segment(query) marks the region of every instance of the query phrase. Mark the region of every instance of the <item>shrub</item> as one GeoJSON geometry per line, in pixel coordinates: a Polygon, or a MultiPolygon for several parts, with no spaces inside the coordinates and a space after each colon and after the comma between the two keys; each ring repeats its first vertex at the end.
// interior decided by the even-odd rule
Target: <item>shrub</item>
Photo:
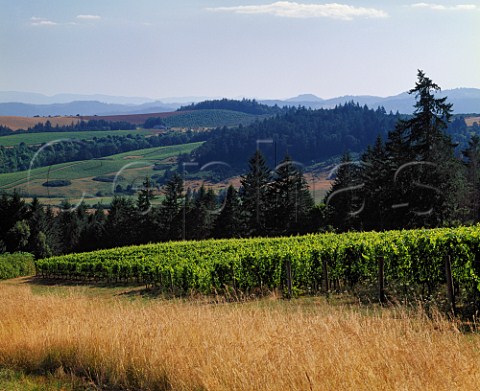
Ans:
{"type": "Polygon", "coordinates": [[[0,280],[5,279],[14,278],[34,274],[35,272],[34,258],[32,254],[28,253],[7,253],[0,255],[0,280]]]}
{"type": "Polygon", "coordinates": [[[62,187],[71,185],[71,181],[69,180],[50,180],[52,181],[48,181],[42,184],[42,186],[47,187],[62,187]]]}

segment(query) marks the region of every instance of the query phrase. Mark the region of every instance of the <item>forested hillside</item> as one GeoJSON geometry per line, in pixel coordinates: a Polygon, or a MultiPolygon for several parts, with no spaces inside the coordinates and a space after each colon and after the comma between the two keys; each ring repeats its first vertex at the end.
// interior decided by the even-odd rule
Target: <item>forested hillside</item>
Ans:
{"type": "Polygon", "coordinates": [[[201,164],[205,164],[211,161],[220,160],[229,164],[234,167],[241,167],[245,165],[246,157],[251,155],[258,146],[262,150],[269,163],[277,162],[287,152],[295,160],[307,164],[321,161],[348,151],[359,152],[365,149],[368,145],[373,144],[377,135],[385,136],[394,126],[400,115],[388,114],[381,108],[374,110],[351,103],[329,110],[325,109],[315,110],[303,108],[291,108],[286,114],[277,116],[245,127],[241,126],[233,129],[219,128],[213,130],[208,141],[195,152],[195,159],[201,164]]]}

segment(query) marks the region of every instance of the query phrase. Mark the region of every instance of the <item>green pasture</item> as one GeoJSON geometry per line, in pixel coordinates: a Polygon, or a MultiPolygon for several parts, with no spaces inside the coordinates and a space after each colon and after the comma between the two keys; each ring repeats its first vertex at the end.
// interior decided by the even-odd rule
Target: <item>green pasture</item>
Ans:
{"type": "Polygon", "coordinates": [[[138,134],[147,136],[155,133],[154,130],[137,129],[135,130],[119,130],[97,131],[82,131],[60,132],[23,133],[10,135],[0,136],[0,146],[11,147],[19,144],[23,142],[28,145],[38,145],[49,142],[65,139],[86,140],[90,140],[95,137],[100,138],[110,136],[125,136],[131,134],[136,135],[138,134]]]}
{"type": "Polygon", "coordinates": [[[27,197],[36,196],[41,198],[76,199],[84,197],[101,199],[112,194],[115,186],[119,184],[124,187],[128,185],[135,186],[140,186],[145,176],[162,175],[164,170],[153,170],[153,165],[163,165],[165,169],[171,167],[174,163],[165,159],[172,158],[184,153],[189,153],[203,143],[186,144],[137,150],[98,159],[58,164],[47,167],[43,167],[21,172],[0,174],[0,190],[12,191],[16,189],[23,195],[27,197]],[[71,180],[71,185],[63,187],[45,187],[41,185],[50,180],[71,180]],[[119,178],[115,183],[101,182],[92,180],[93,177],[118,174],[119,178]]]}

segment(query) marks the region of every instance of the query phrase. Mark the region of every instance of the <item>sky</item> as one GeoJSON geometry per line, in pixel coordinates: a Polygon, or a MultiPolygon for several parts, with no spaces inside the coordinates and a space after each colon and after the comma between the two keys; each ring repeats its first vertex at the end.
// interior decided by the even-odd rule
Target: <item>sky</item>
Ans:
{"type": "Polygon", "coordinates": [[[0,0],[0,91],[26,91],[52,95],[60,93],[99,94],[155,98],[195,96],[236,98],[240,97],[282,99],[309,93],[325,98],[347,95],[391,96],[412,88],[416,80],[417,69],[421,69],[443,89],[466,87],[480,88],[480,1],[461,0],[437,2],[349,0],[323,1],[223,0],[0,0]]]}

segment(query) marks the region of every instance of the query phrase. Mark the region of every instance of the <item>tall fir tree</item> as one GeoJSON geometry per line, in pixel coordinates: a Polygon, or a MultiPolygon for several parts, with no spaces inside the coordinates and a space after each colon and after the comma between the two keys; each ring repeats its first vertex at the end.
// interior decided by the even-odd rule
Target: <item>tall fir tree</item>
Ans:
{"type": "Polygon", "coordinates": [[[213,233],[214,237],[219,238],[236,238],[241,236],[241,207],[238,193],[232,185],[230,185],[227,190],[223,203],[222,208],[215,222],[215,225],[213,233]]]}
{"type": "Polygon", "coordinates": [[[363,186],[361,177],[361,173],[359,165],[353,162],[350,154],[347,151],[343,156],[337,169],[335,178],[330,189],[325,196],[324,202],[327,206],[327,214],[328,212],[327,222],[332,226],[340,231],[344,231],[361,228],[359,215],[363,210],[365,202],[362,191],[363,186]]]}
{"type": "Polygon", "coordinates": [[[139,191],[137,197],[137,207],[138,213],[136,222],[140,243],[146,243],[158,241],[160,238],[160,226],[158,213],[153,207],[152,202],[156,197],[153,183],[147,175],[142,183],[142,187],[139,191]]]}
{"type": "Polygon", "coordinates": [[[26,235],[25,226],[16,226],[18,222],[26,219],[28,214],[27,206],[17,191],[14,191],[10,196],[4,193],[0,199],[0,242],[3,242],[4,250],[8,252],[14,252],[19,250],[19,242],[18,244],[19,235],[23,231],[26,235]]]}
{"type": "Polygon", "coordinates": [[[390,165],[387,156],[385,146],[380,135],[378,136],[373,147],[368,147],[366,152],[362,156],[361,176],[363,187],[361,190],[365,201],[365,205],[360,215],[363,229],[368,230],[383,230],[390,227],[391,207],[393,203],[393,194],[391,193],[392,181],[390,165]]]}
{"type": "Polygon", "coordinates": [[[184,216],[183,213],[183,209],[186,201],[184,193],[184,182],[182,178],[176,171],[170,178],[163,188],[164,195],[159,212],[160,216],[160,229],[161,231],[160,240],[177,240],[182,239],[183,223],[184,216]]]}
{"type": "Polygon", "coordinates": [[[463,204],[466,210],[466,219],[472,223],[476,223],[480,221],[480,135],[474,134],[469,141],[468,146],[463,152],[466,170],[466,190],[463,204]]]}
{"type": "Polygon", "coordinates": [[[61,253],[68,253],[75,252],[79,243],[82,227],[82,222],[77,212],[68,201],[63,201],[61,205],[59,216],[56,219],[57,226],[61,245],[61,253]]]}
{"type": "Polygon", "coordinates": [[[37,258],[45,258],[53,255],[53,246],[51,242],[53,232],[52,231],[52,224],[49,223],[48,218],[43,206],[42,206],[39,201],[35,196],[29,206],[28,219],[28,224],[30,228],[30,236],[28,246],[28,251],[32,253],[37,258]]]}
{"type": "Polygon", "coordinates": [[[92,251],[101,248],[105,247],[106,236],[105,227],[106,219],[106,215],[105,211],[101,205],[99,205],[94,213],[89,214],[86,222],[82,230],[80,238],[79,249],[81,251],[92,251]]]}
{"type": "Polygon", "coordinates": [[[203,184],[202,184],[191,207],[186,215],[185,234],[185,238],[188,239],[198,240],[207,239],[212,233],[217,215],[216,195],[211,188],[207,190],[203,184]]]}
{"type": "Polygon", "coordinates": [[[136,229],[135,223],[138,217],[138,212],[132,200],[128,198],[120,196],[114,196],[107,219],[105,223],[105,235],[106,241],[109,247],[113,247],[124,246],[137,243],[138,241],[138,233],[136,229]]]}
{"type": "Polygon", "coordinates": [[[287,154],[281,163],[277,167],[275,171],[275,176],[270,186],[270,207],[268,213],[269,219],[269,230],[271,234],[278,235],[285,235],[303,232],[305,228],[309,225],[308,220],[311,210],[314,206],[314,202],[309,191],[308,185],[301,171],[287,154]]]}
{"type": "Polygon", "coordinates": [[[247,174],[241,177],[241,183],[242,187],[240,193],[242,205],[244,234],[247,236],[261,236],[267,234],[267,216],[271,201],[269,187],[272,180],[271,172],[261,152],[257,150],[248,162],[249,170],[247,174]]]}
{"type": "Polygon", "coordinates": [[[153,184],[150,178],[146,176],[142,184],[142,188],[139,191],[137,197],[137,207],[140,212],[145,213],[149,212],[149,211],[152,206],[152,202],[155,198],[154,189],[153,184]]]}
{"type": "Polygon", "coordinates": [[[446,131],[452,110],[452,105],[446,102],[446,98],[436,98],[435,93],[440,91],[440,87],[427,77],[423,71],[419,70],[415,87],[408,92],[414,94],[416,99],[414,114],[411,118],[400,120],[397,124],[395,130],[390,133],[387,143],[387,151],[390,160],[393,178],[393,184],[392,191],[396,198],[392,206],[395,210],[393,216],[398,228],[402,227],[437,226],[444,224],[453,218],[458,202],[454,188],[457,183],[458,163],[454,156],[454,145],[446,131]]]}

